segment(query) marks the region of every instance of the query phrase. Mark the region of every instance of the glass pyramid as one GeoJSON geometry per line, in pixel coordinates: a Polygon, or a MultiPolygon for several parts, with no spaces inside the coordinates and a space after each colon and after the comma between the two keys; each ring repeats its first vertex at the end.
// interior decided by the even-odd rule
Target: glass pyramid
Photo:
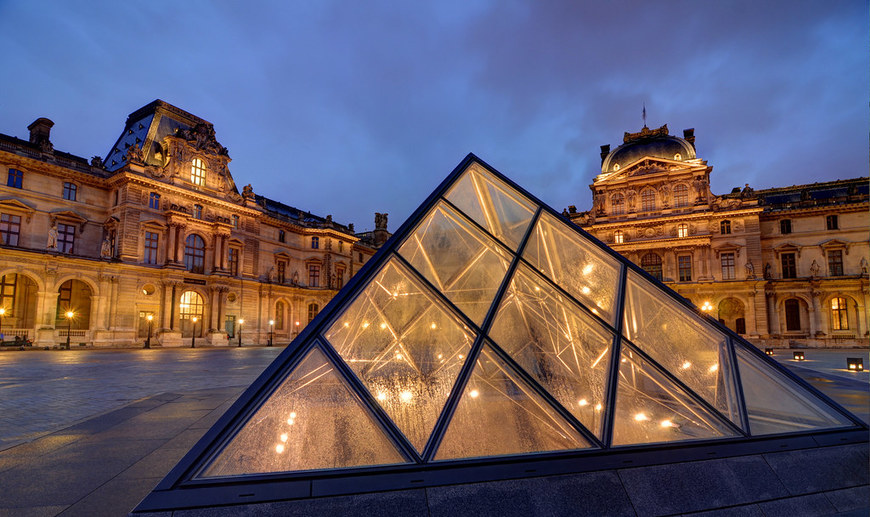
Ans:
{"type": "Polygon", "coordinates": [[[756,436],[867,428],[861,422],[737,336],[710,319],[636,267],[470,154],[371,260],[263,374],[142,504],[175,490],[220,483],[309,479],[346,472],[401,472],[406,467],[442,469],[450,465],[484,465],[495,456],[501,461],[601,454],[627,447],[672,448],[681,443],[751,440],[756,436]]]}

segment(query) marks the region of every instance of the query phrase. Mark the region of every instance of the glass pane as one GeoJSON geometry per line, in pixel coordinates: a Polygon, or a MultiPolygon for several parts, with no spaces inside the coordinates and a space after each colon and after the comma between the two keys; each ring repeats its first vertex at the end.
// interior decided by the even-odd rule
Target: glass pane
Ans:
{"type": "Polygon", "coordinates": [[[488,346],[484,346],[435,456],[436,460],[539,452],[584,448],[592,446],[531,388],[524,383],[488,346]]]}
{"type": "Polygon", "coordinates": [[[406,461],[367,410],[352,393],[346,383],[321,351],[315,347],[277,388],[208,466],[200,477],[211,477],[274,472],[297,471],[402,463],[406,461]]]}
{"type": "Polygon", "coordinates": [[[748,351],[744,350],[742,346],[736,346],[737,359],[749,421],[751,435],[759,435],[848,426],[852,425],[850,421],[833,409],[826,403],[748,351]]]}
{"type": "Polygon", "coordinates": [[[627,347],[621,353],[613,430],[613,445],[626,445],[667,442],[737,436],[720,418],[693,400],[689,394],[662,374],[627,347]]]}
{"type": "Polygon", "coordinates": [[[326,333],[327,338],[371,392],[373,396],[416,448],[422,452],[471,346],[475,335],[439,304],[432,294],[395,260],[391,259],[357,298],[341,314],[326,333]]]}
{"type": "Polygon", "coordinates": [[[511,258],[509,253],[492,239],[469,223],[442,201],[431,211],[399,249],[399,253],[472,320],[478,323],[482,322],[504,277],[511,258]]]}
{"type": "Polygon", "coordinates": [[[542,213],[523,253],[523,258],[558,285],[607,321],[614,324],[615,320],[614,301],[618,291],[620,265],[618,261],[587,240],[583,236],[549,213],[542,213]]]}
{"type": "Polygon", "coordinates": [[[602,325],[541,278],[528,266],[521,264],[513,278],[488,335],[585,426],[600,438],[610,356],[613,337],[602,325]]]}
{"type": "Polygon", "coordinates": [[[708,325],[697,315],[632,271],[629,271],[625,304],[624,333],[626,337],[674,376],[726,416],[737,426],[741,426],[731,363],[725,335],[708,325]]]}
{"type": "Polygon", "coordinates": [[[472,164],[444,197],[467,215],[515,251],[523,238],[537,206],[477,164],[472,164]]]}

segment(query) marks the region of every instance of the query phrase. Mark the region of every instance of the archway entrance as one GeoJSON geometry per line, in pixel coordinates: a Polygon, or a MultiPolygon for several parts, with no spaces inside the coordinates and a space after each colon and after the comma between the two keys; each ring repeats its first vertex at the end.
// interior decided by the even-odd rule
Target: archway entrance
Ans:
{"type": "Polygon", "coordinates": [[[13,341],[17,339],[33,339],[36,320],[36,311],[38,287],[34,281],[24,275],[12,273],[0,276],[0,308],[6,309],[2,319],[2,340],[7,341],[13,341]]]}
{"type": "Polygon", "coordinates": [[[730,329],[741,335],[746,334],[745,311],[744,304],[739,300],[735,298],[726,298],[719,303],[718,317],[719,321],[724,324],[730,329]]]}

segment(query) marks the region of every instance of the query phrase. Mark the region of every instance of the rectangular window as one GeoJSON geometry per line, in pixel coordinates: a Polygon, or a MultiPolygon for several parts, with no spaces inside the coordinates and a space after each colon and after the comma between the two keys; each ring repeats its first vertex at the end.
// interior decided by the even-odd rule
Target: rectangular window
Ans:
{"type": "Polygon", "coordinates": [[[160,194],[152,192],[149,196],[149,208],[152,209],[159,210],[160,206],[160,194]]]}
{"type": "Polygon", "coordinates": [[[157,232],[145,231],[144,256],[144,263],[149,264],[158,264],[158,249],[159,235],[157,232]]]}
{"type": "Polygon", "coordinates": [[[232,215],[231,219],[232,223],[232,227],[235,229],[239,228],[240,219],[238,215],[232,215]]]}
{"type": "Polygon", "coordinates": [[[283,261],[277,261],[277,282],[283,284],[286,280],[286,263],[283,261]]]}
{"type": "Polygon", "coordinates": [[[678,263],[679,281],[684,282],[688,282],[692,280],[692,257],[687,255],[678,256],[678,263]]]}
{"type": "Polygon", "coordinates": [[[342,289],[344,284],[344,269],[342,268],[336,268],[335,288],[338,289],[342,289]]]}
{"type": "Polygon", "coordinates": [[[58,233],[57,240],[57,248],[60,253],[73,253],[75,237],[75,226],[61,223],[57,223],[57,229],[58,233]]]}
{"type": "Polygon", "coordinates": [[[234,276],[238,276],[239,272],[239,250],[231,247],[232,248],[228,248],[228,266],[230,274],[234,276]]]}
{"type": "Polygon", "coordinates": [[[19,215],[6,214],[0,214],[0,244],[13,246],[17,246],[19,242],[21,219],[19,215]]]}
{"type": "Polygon", "coordinates": [[[797,278],[796,269],[796,261],[794,253],[784,253],[781,257],[782,274],[782,278],[786,279],[793,278],[797,278]]]}
{"type": "Polygon", "coordinates": [[[735,257],[734,253],[723,253],[721,256],[721,260],[722,280],[730,280],[735,278],[735,257]]]}
{"type": "Polygon", "coordinates": [[[320,266],[312,264],[313,265],[309,265],[309,287],[320,287],[320,266]]]}
{"type": "Polygon", "coordinates": [[[317,236],[311,238],[311,248],[314,249],[319,249],[319,237],[315,237],[317,236]]]}
{"type": "Polygon", "coordinates": [[[69,182],[64,182],[63,187],[63,199],[75,201],[77,197],[77,185],[69,182]]]}
{"type": "Polygon", "coordinates": [[[835,230],[839,229],[838,224],[838,216],[836,215],[830,215],[826,217],[826,224],[827,230],[835,230]]]}
{"type": "Polygon", "coordinates": [[[72,282],[68,281],[61,285],[58,291],[58,302],[56,314],[57,319],[61,318],[64,313],[72,309],[71,305],[72,291],[72,282]]]}
{"type": "Polygon", "coordinates": [[[780,230],[783,235],[792,233],[792,229],[791,220],[787,219],[786,219],[780,221],[780,230]]]}
{"type": "Polygon", "coordinates": [[[844,275],[843,264],[843,255],[842,250],[832,250],[828,252],[828,258],[829,276],[840,276],[844,275]]]}
{"type": "Polygon", "coordinates": [[[19,170],[13,169],[9,169],[8,172],[7,182],[7,186],[21,189],[23,184],[23,172],[19,170]]]}
{"type": "Polygon", "coordinates": [[[831,300],[831,316],[832,330],[848,330],[849,328],[847,306],[846,299],[838,297],[831,300]]]}
{"type": "Polygon", "coordinates": [[[278,230],[278,238],[279,242],[284,243],[286,240],[286,235],[284,230],[278,230]]]}
{"type": "Polygon", "coordinates": [[[194,205],[193,217],[197,219],[202,219],[203,215],[203,209],[202,205],[195,204],[197,205],[194,205]]]}
{"type": "Polygon", "coordinates": [[[15,299],[17,284],[17,274],[11,273],[0,277],[0,306],[6,309],[6,317],[13,316],[14,314],[15,299]]]}

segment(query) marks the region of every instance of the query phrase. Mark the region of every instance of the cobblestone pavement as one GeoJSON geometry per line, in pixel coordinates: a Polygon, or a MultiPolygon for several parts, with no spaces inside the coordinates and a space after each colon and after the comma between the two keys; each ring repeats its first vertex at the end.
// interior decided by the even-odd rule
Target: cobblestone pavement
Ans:
{"type": "Polygon", "coordinates": [[[120,407],[140,399],[164,392],[186,392],[202,389],[249,385],[281,351],[283,347],[230,347],[224,348],[126,350],[8,351],[0,353],[0,450],[85,419],[120,407]]]}

